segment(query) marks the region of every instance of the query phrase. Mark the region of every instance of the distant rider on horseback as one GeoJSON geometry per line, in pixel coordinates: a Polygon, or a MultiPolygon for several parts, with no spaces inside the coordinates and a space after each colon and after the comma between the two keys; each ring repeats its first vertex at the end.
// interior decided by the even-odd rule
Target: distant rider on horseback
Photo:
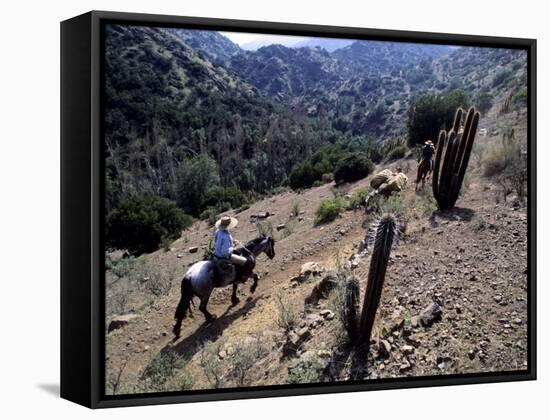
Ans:
{"type": "Polygon", "coordinates": [[[429,172],[430,174],[433,170],[433,164],[434,166],[433,156],[435,153],[435,148],[433,143],[431,140],[427,140],[422,147],[422,159],[429,163],[429,172]]]}

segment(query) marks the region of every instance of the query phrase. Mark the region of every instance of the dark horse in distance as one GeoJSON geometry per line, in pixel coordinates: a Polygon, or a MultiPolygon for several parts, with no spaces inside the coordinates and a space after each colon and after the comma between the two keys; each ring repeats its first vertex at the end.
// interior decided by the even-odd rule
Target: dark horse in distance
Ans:
{"type": "Polygon", "coordinates": [[[257,256],[263,252],[271,259],[275,257],[274,241],[271,236],[262,236],[246,243],[243,247],[236,248],[234,252],[246,258],[246,263],[242,266],[236,266],[234,275],[229,278],[225,277],[221,278],[217,275],[216,261],[212,260],[206,260],[200,261],[192,265],[183,278],[181,284],[181,297],[175,313],[175,317],[176,323],[173,328],[173,332],[177,339],[180,335],[182,321],[190,309],[190,305],[194,296],[198,296],[200,300],[199,310],[204,314],[207,322],[211,322],[217,317],[207,311],[207,305],[211,294],[214,288],[227,286],[233,284],[233,291],[231,299],[232,304],[235,305],[240,301],[236,294],[239,283],[244,283],[249,277],[254,279],[249,291],[253,294],[256,289],[258,281],[258,276],[254,271],[257,256]]]}

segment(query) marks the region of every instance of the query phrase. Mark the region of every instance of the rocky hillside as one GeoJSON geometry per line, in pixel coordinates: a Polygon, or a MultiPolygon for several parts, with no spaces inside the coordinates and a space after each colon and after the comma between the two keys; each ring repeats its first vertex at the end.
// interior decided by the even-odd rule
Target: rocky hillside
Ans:
{"type": "Polygon", "coordinates": [[[521,370],[527,366],[527,215],[523,197],[505,189],[503,176],[489,173],[490,162],[513,128],[515,141],[525,145],[527,130],[525,108],[506,114],[506,125],[501,125],[501,104],[496,104],[479,125],[486,134],[478,137],[462,193],[454,210],[438,212],[429,189],[415,194],[413,181],[417,162],[410,157],[380,167],[401,166],[411,181],[402,193],[382,209],[396,214],[403,231],[398,245],[393,249],[367,358],[358,360],[349,346],[340,315],[343,300],[334,285],[340,277],[355,276],[364,293],[372,248],[363,246],[367,231],[379,214],[349,208],[333,221],[315,226],[316,211],[322,201],[334,197],[351,197],[369,185],[369,178],[337,187],[330,183],[298,193],[287,191],[268,197],[239,212],[228,211],[240,221],[233,234],[243,242],[271,229],[275,242],[276,257],[272,261],[262,255],[258,260],[259,287],[252,295],[245,284],[239,289],[240,304],[230,305],[230,288],[214,291],[208,309],[219,318],[209,325],[197,309],[184,321],[181,338],[172,338],[173,315],[180,295],[180,280],[189,266],[201,259],[213,233],[207,222],[197,222],[163,250],[133,258],[121,258],[121,251],[109,253],[110,268],[107,272],[106,393],[150,392],[244,386],[421,376],[521,370]]]}
{"type": "Polygon", "coordinates": [[[222,66],[215,64],[183,42],[181,33],[177,36],[162,29],[124,26],[108,26],[106,38],[106,135],[107,204],[108,210],[125,198],[134,194],[149,194],[175,198],[177,166],[186,158],[206,154],[216,160],[223,185],[235,185],[244,190],[264,191],[280,184],[288,174],[294,163],[306,157],[308,153],[335,138],[331,129],[310,121],[303,116],[272,100],[222,66]]]}

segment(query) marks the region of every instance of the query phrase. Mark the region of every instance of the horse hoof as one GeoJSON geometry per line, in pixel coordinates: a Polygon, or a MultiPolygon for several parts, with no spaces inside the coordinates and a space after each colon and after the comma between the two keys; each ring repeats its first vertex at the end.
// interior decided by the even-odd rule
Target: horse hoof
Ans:
{"type": "Polygon", "coordinates": [[[180,338],[181,330],[180,328],[174,327],[173,329],[173,333],[176,339],[180,338]]]}

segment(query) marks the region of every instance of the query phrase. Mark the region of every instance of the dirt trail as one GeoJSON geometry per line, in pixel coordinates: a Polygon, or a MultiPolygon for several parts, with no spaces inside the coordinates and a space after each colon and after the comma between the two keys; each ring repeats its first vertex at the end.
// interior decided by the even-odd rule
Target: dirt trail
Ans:
{"type": "MultiPolygon", "coordinates": [[[[276,232],[275,259],[269,260],[264,254],[258,258],[256,272],[261,276],[255,294],[249,294],[249,282],[239,288],[240,303],[232,307],[230,301],[231,288],[215,290],[209,302],[209,311],[219,317],[213,324],[205,324],[204,319],[198,308],[193,313],[195,318],[185,318],[180,339],[173,342],[171,330],[173,323],[173,314],[180,295],[179,281],[191,263],[200,259],[202,250],[195,254],[189,254],[187,250],[189,246],[206,246],[213,232],[204,221],[196,224],[185,237],[175,242],[169,252],[159,251],[148,257],[151,263],[164,266],[175,266],[176,280],[167,296],[161,297],[126,326],[107,335],[106,350],[108,367],[125,366],[120,383],[135,383],[147,365],[160,350],[173,349],[186,358],[192,358],[205,342],[214,341],[220,338],[235,340],[266,328],[276,329],[277,311],[274,300],[273,291],[282,290],[291,295],[299,291],[289,289],[289,278],[298,274],[302,264],[307,261],[322,261],[325,266],[333,265],[335,256],[342,258],[351,255],[353,248],[364,237],[364,230],[361,226],[362,212],[346,212],[342,217],[330,224],[318,227],[313,226],[314,213],[322,199],[333,196],[330,184],[298,193],[289,192],[255,203],[251,208],[236,215],[240,222],[234,231],[234,237],[244,241],[257,236],[256,224],[250,222],[250,215],[268,211],[276,214],[267,218],[273,227],[287,222],[293,208],[297,203],[301,214],[293,222],[292,233],[283,239],[280,232],[276,232]]],[[[367,181],[363,180],[352,186],[351,191],[367,185],[367,181]]]]}

